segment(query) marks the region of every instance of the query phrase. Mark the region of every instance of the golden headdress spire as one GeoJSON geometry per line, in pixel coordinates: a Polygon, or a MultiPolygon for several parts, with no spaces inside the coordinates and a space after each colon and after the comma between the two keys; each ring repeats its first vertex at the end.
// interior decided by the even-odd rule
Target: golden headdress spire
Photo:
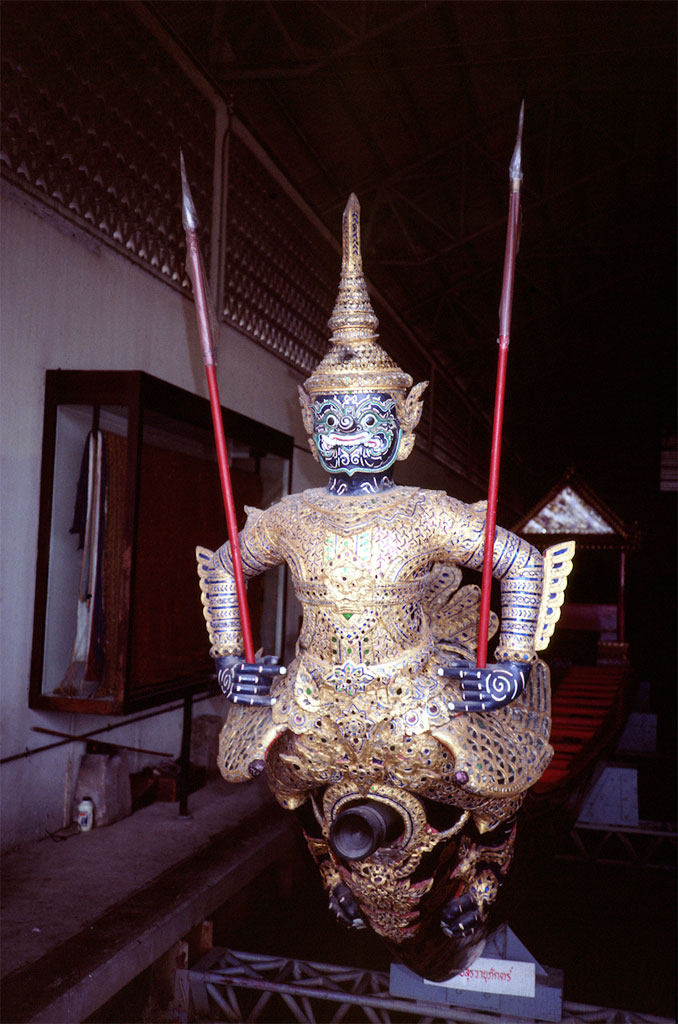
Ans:
{"type": "Polygon", "coordinates": [[[376,330],[379,322],[372,307],[363,274],[360,233],[360,205],[355,194],[351,193],[343,214],[342,231],[342,239],[343,245],[341,275],[339,290],[333,313],[327,325],[332,332],[331,340],[334,345],[355,342],[375,341],[378,336],[376,330]]]}
{"type": "Polygon", "coordinates": [[[332,347],[305,384],[308,395],[346,393],[375,393],[404,394],[412,386],[412,378],[402,370],[398,366],[377,343],[378,320],[372,307],[363,273],[360,240],[360,207],[357,197],[352,193],[346,206],[343,217],[343,249],[340,285],[333,313],[328,323],[330,329],[332,347]]]}

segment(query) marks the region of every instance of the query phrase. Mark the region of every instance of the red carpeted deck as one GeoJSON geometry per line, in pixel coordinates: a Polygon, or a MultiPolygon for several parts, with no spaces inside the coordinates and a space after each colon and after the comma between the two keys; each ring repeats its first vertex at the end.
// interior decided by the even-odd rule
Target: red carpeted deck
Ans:
{"type": "Polygon", "coordinates": [[[597,759],[622,727],[628,706],[631,675],[627,664],[593,666],[574,666],[569,669],[555,691],[552,702],[552,720],[551,743],[554,749],[554,756],[548,768],[533,788],[536,794],[544,794],[569,785],[597,759]]]}

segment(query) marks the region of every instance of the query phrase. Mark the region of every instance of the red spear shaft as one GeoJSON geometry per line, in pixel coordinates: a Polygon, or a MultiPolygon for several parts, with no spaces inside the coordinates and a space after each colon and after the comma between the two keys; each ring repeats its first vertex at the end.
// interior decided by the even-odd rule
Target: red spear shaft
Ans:
{"type": "Polygon", "coordinates": [[[486,668],[494,544],[500,462],[507,359],[510,340],[510,331],[515,267],[518,242],[520,203],[520,192],[522,180],[521,148],[524,108],[524,102],[520,111],[518,132],[509,170],[510,186],[510,197],[501,300],[499,314],[498,360],[486,520],[484,558],[482,576],[476,663],[478,668],[486,668]]]}
{"type": "Polygon", "coordinates": [[[255,662],[255,657],[241,556],[237,523],[215,366],[213,338],[216,332],[216,320],[211,304],[197,236],[198,221],[187,178],[183,154],[180,155],[182,190],[182,219],[187,245],[187,270],[192,281],[198,327],[207,379],[221,485],[223,496],[241,626],[246,662],[255,662]]]}

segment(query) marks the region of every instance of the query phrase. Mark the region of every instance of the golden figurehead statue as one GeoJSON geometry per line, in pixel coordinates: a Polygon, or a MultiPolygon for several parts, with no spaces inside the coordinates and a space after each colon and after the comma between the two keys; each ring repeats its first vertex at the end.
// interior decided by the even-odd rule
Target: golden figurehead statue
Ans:
{"type": "MultiPolygon", "coordinates": [[[[518,808],[551,759],[549,670],[537,656],[554,628],[548,595],[562,588],[570,563],[550,559],[504,528],[496,528],[492,573],[501,585],[501,625],[492,665],[475,669],[479,587],[462,583],[463,570],[480,570],[484,553],[485,502],[467,505],[445,493],[394,484],[393,468],[411,453],[426,383],[414,384],[377,343],[377,325],[362,272],[358,200],[352,194],[344,214],[341,284],[330,323],[332,347],[300,390],[302,414],[314,456],[329,474],[329,486],[291,495],[266,510],[250,509],[240,537],[242,566],[246,579],[285,562],[304,614],[294,659],[285,670],[270,656],[249,664],[244,661],[229,543],[216,551],[196,550],[204,611],[221,687],[232,704],[221,734],[219,764],[228,782],[243,782],[263,772],[279,804],[298,813],[336,917],[349,927],[372,927],[410,968],[433,980],[445,979],[466,966],[482,948],[482,940],[497,923],[497,899],[512,861],[518,808]]],[[[491,632],[500,625],[492,614],[491,632]]]]}

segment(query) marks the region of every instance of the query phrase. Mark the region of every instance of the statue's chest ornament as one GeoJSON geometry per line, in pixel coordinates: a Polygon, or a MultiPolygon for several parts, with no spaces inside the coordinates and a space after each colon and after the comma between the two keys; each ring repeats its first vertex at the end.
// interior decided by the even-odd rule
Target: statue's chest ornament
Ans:
{"type": "Polygon", "coordinates": [[[425,493],[414,487],[396,486],[378,494],[336,496],[322,487],[303,492],[301,509],[295,509],[305,522],[305,527],[316,539],[328,530],[347,537],[357,533],[368,533],[380,526],[403,530],[412,522],[419,506],[425,504],[425,493]]]}
{"type": "Polygon", "coordinates": [[[369,684],[375,682],[375,677],[367,672],[362,664],[354,664],[350,661],[341,665],[337,665],[326,680],[330,687],[333,687],[338,695],[343,695],[348,698],[353,698],[360,694],[364,694],[369,684]]]}
{"type": "Polygon", "coordinates": [[[400,664],[368,666],[350,661],[330,667],[305,654],[297,659],[292,687],[280,697],[274,709],[274,718],[287,726],[304,750],[308,748],[310,763],[318,751],[334,749],[336,757],[335,768],[341,776],[345,772],[363,774],[365,763],[369,762],[369,772],[382,777],[393,763],[402,771],[412,762],[422,767],[430,764],[428,732],[449,722],[450,716],[443,690],[445,685],[437,675],[409,675],[400,664]]]}
{"type": "Polygon", "coordinates": [[[384,575],[378,560],[373,558],[372,553],[371,530],[364,530],[351,536],[329,532],[325,535],[323,554],[323,574],[325,579],[327,600],[335,603],[338,609],[344,609],[348,607],[353,610],[369,602],[375,580],[384,575]]]}

